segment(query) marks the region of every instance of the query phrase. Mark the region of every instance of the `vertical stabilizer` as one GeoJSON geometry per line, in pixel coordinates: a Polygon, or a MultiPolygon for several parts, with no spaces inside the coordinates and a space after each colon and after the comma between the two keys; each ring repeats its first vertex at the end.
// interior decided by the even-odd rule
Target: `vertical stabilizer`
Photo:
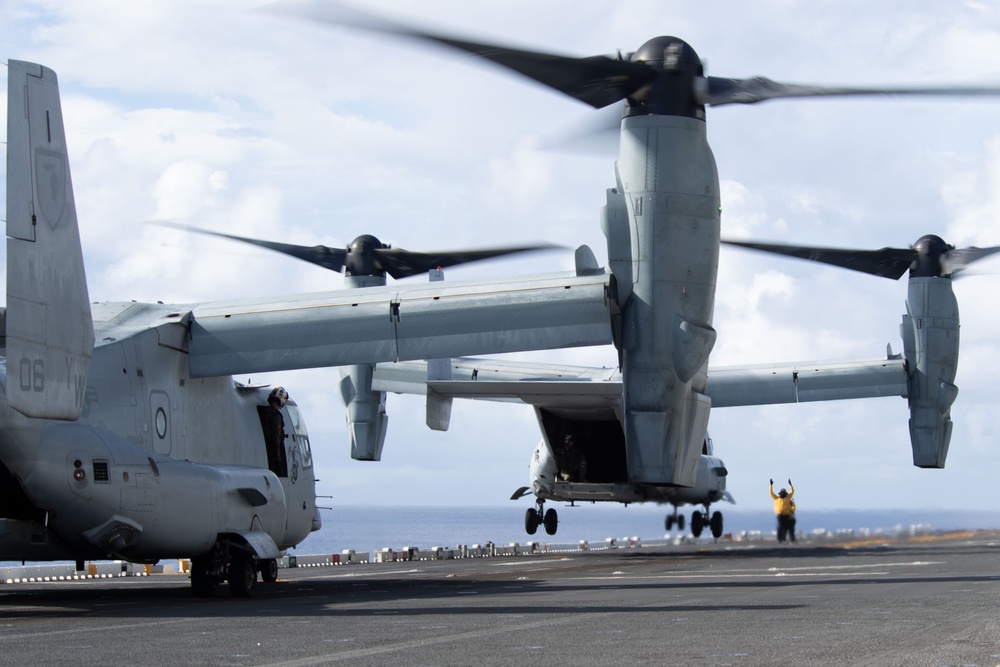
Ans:
{"type": "Polygon", "coordinates": [[[10,405],[29,417],[74,420],[81,414],[87,374],[94,345],[94,335],[67,153],[56,73],[37,64],[11,60],[8,73],[7,228],[7,394],[10,405]]]}

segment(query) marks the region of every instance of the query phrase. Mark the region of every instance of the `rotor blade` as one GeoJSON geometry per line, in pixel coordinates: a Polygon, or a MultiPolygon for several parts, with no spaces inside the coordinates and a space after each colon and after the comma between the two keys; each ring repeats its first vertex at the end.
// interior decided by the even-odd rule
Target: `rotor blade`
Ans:
{"type": "Polygon", "coordinates": [[[953,276],[966,270],[973,263],[996,253],[1000,251],[1000,246],[981,248],[973,246],[971,247],[951,250],[942,255],[940,259],[942,267],[942,273],[953,276]]]}
{"type": "Polygon", "coordinates": [[[321,245],[311,247],[254,239],[205,230],[167,221],[148,221],[152,224],[242,242],[258,246],[300,259],[333,271],[342,272],[347,249],[336,249],[321,245]]]}
{"type": "Polygon", "coordinates": [[[374,251],[378,262],[385,272],[397,279],[425,273],[435,268],[443,268],[518,253],[556,249],[561,246],[542,244],[544,245],[525,246],[463,251],[454,251],[434,253],[413,252],[397,248],[378,249],[374,251]]]}
{"type": "Polygon", "coordinates": [[[323,23],[347,26],[406,37],[450,47],[488,60],[597,108],[601,108],[627,97],[654,79],[654,71],[647,64],[601,56],[578,58],[513,48],[501,45],[472,41],[407,26],[340,5],[308,0],[275,3],[264,8],[269,11],[291,15],[323,23]]]}
{"type": "Polygon", "coordinates": [[[916,256],[916,252],[911,248],[902,249],[884,248],[877,250],[862,250],[784,245],[723,240],[725,244],[819,262],[896,280],[906,273],[916,256]]]}
{"type": "Polygon", "coordinates": [[[926,87],[846,87],[780,83],[764,77],[757,77],[742,79],[708,77],[708,90],[702,102],[713,106],[735,103],[750,104],[777,98],[835,96],[1000,96],[1000,86],[948,86],[926,87]]]}
{"type": "Polygon", "coordinates": [[[543,137],[537,142],[536,147],[542,150],[561,153],[592,155],[612,155],[616,153],[619,145],[620,133],[623,111],[623,102],[594,112],[587,111],[588,117],[584,122],[574,123],[563,121],[564,127],[557,132],[543,137]]]}

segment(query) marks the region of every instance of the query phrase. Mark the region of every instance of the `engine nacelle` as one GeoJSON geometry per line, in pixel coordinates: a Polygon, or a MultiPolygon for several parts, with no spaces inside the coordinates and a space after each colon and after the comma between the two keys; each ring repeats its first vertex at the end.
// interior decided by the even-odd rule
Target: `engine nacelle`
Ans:
{"type": "Polygon", "coordinates": [[[380,460],[386,434],[388,418],[385,409],[385,392],[373,391],[371,385],[374,366],[367,364],[359,364],[341,368],[342,377],[339,386],[341,398],[347,408],[346,420],[351,446],[351,457],[356,460],[375,461],[380,460]]]}
{"type": "Polygon", "coordinates": [[[700,452],[707,431],[711,402],[705,393],[707,360],[716,338],[712,320],[718,265],[720,229],[718,174],[702,121],[691,117],[637,114],[623,117],[619,159],[616,167],[617,193],[609,192],[602,220],[608,242],[609,264],[616,279],[621,321],[616,341],[621,356],[622,396],[620,419],[623,425],[629,482],[652,485],[695,486],[700,452]]]}
{"type": "Polygon", "coordinates": [[[953,427],[950,417],[950,409],[959,391],[954,384],[959,354],[959,313],[951,279],[946,277],[909,277],[907,311],[900,326],[904,347],[904,354],[908,364],[908,399],[910,411],[909,426],[914,466],[926,468],[944,468],[953,427]]]}

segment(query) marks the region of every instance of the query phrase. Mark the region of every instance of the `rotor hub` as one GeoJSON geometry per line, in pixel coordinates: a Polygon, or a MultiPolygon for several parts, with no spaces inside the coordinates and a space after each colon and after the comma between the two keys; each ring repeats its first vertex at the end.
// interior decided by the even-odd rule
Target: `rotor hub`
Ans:
{"type": "Polygon", "coordinates": [[[627,98],[624,116],[651,115],[672,115],[689,117],[705,120],[705,109],[696,96],[696,81],[704,77],[704,69],[700,58],[693,48],[683,40],[670,36],[662,36],[646,41],[631,57],[631,61],[644,63],[654,71],[655,75],[651,82],[627,98]]]}
{"type": "Polygon", "coordinates": [[[936,235],[925,235],[916,241],[913,246],[915,257],[910,269],[910,277],[941,277],[945,274],[941,259],[943,255],[955,248],[936,235]]]}
{"type": "Polygon", "coordinates": [[[385,271],[377,260],[375,251],[386,247],[379,239],[372,235],[366,234],[358,237],[352,241],[348,247],[344,263],[346,275],[362,276],[385,275],[385,271]]]}

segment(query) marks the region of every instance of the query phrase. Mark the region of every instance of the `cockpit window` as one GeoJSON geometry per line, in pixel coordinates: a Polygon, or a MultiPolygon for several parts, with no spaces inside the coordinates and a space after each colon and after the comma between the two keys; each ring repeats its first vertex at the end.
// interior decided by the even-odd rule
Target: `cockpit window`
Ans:
{"type": "Polygon", "coordinates": [[[295,435],[309,437],[300,411],[297,406],[289,402],[285,406],[291,422],[292,429],[295,435]]]}
{"type": "Polygon", "coordinates": [[[296,443],[299,445],[302,459],[302,464],[304,468],[308,468],[312,467],[311,449],[308,435],[306,427],[300,411],[297,406],[291,402],[287,402],[285,408],[289,418],[296,443]]]}
{"type": "Polygon", "coordinates": [[[311,468],[312,466],[311,449],[308,436],[296,436],[297,440],[299,444],[302,458],[302,464],[304,468],[311,468]]]}

